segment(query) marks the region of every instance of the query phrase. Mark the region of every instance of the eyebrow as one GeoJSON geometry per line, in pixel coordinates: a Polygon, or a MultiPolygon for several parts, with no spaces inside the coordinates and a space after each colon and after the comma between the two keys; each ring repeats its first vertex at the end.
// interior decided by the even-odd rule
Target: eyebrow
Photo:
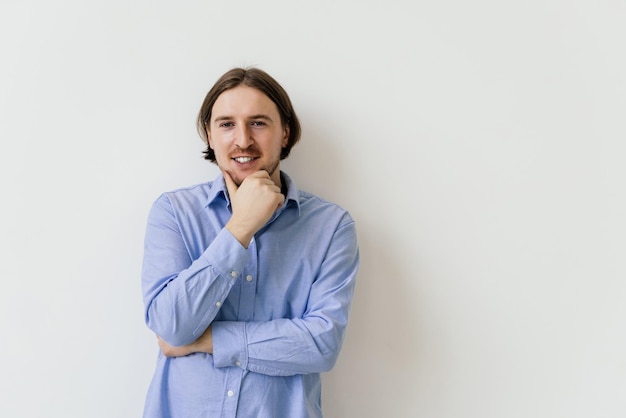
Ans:
{"type": "MultiPolygon", "coordinates": [[[[250,120],[255,119],[261,119],[271,121],[273,121],[271,117],[265,114],[256,114],[248,117],[246,118],[250,120]]],[[[215,122],[230,120],[235,119],[231,116],[230,116],[224,115],[226,116],[219,116],[212,120],[215,122]]]]}

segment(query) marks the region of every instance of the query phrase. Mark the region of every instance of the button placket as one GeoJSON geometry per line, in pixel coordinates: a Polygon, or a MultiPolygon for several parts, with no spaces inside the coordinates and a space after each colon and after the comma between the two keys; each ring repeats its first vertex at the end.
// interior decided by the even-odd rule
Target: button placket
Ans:
{"type": "Polygon", "coordinates": [[[244,374],[242,369],[229,368],[226,377],[224,388],[224,396],[225,400],[221,416],[226,417],[233,417],[236,415],[237,405],[241,387],[241,381],[244,374]]]}

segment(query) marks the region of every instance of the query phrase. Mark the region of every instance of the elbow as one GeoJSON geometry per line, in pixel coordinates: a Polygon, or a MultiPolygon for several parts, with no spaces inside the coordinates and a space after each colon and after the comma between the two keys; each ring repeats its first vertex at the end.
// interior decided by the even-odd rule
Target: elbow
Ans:
{"type": "Polygon", "coordinates": [[[158,315],[151,306],[146,313],[145,321],[147,326],[151,330],[160,338],[168,344],[175,347],[179,347],[193,343],[197,338],[191,329],[187,329],[184,325],[178,322],[175,315],[158,315]]]}
{"type": "Polygon", "coordinates": [[[316,373],[325,373],[330,371],[334,368],[336,363],[339,358],[339,354],[341,350],[341,341],[337,339],[332,347],[327,346],[325,349],[319,349],[322,348],[318,346],[318,349],[315,355],[316,358],[312,360],[310,364],[313,366],[311,372],[316,373]]]}
{"type": "Polygon", "coordinates": [[[331,371],[337,362],[337,360],[338,356],[334,356],[330,357],[324,357],[320,363],[317,372],[321,373],[325,373],[331,371]]]}
{"type": "Polygon", "coordinates": [[[192,335],[191,336],[186,334],[184,335],[181,333],[169,332],[171,333],[163,333],[163,335],[157,333],[158,336],[170,345],[174,347],[179,347],[191,344],[198,338],[192,335]]]}
{"type": "Polygon", "coordinates": [[[329,353],[321,357],[319,364],[319,368],[318,372],[323,373],[331,371],[334,367],[337,361],[339,352],[338,350],[335,352],[329,353]]]}
{"type": "Polygon", "coordinates": [[[345,323],[340,323],[329,321],[325,321],[326,327],[318,334],[314,336],[313,340],[315,344],[315,357],[310,364],[314,364],[314,368],[313,372],[327,372],[334,368],[339,356],[343,343],[346,328],[345,323]]]}

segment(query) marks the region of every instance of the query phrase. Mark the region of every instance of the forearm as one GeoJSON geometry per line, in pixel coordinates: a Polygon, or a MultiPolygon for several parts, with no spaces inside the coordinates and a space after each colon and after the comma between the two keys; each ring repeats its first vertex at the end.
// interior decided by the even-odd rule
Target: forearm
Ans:
{"type": "Polygon", "coordinates": [[[245,322],[214,322],[212,331],[213,341],[213,359],[216,367],[241,367],[248,370],[269,375],[287,375],[324,372],[330,370],[334,366],[339,354],[348,320],[359,262],[359,256],[353,224],[349,224],[344,228],[340,228],[336,234],[325,259],[308,293],[307,305],[299,317],[274,319],[269,321],[245,322]]]}
{"type": "Polygon", "coordinates": [[[182,272],[172,280],[151,300],[146,310],[146,323],[148,327],[164,340],[175,346],[190,344],[198,338],[215,318],[221,308],[221,301],[225,300],[235,280],[222,276],[210,266],[206,266],[202,270],[194,272],[194,268],[182,272]]]}
{"type": "Polygon", "coordinates": [[[212,330],[214,363],[216,367],[240,367],[257,373],[280,376],[324,372],[329,370],[334,366],[342,344],[345,325],[331,324],[320,318],[306,320],[298,319],[281,319],[265,322],[214,322],[212,330]]]}
{"type": "Polygon", "coordinates": [[[173,346],[171,345],[161,338],[157,336],[159,346],[163,354],[167,357],[180,357],[195,353],[205,353],[212,354],[213,350],[212,341],[212,328],[210,325],[201,336],[197,340],[190,344],[182,346],[173,346]]]}
{"type": "Polygon", "coordinates": [[[217,314],[248,259],[247,251],[226,231],[222,231],[202,255],[188,266],[184,266],[184,259],[172,266],[166,265],[163,260],[183,259],[183,255],[176,257],[176,251],[155,251],[148,244],[145,254],[143,278],[144,300],[146,307],[146,322],[149,328],[171,345],[180,346],[192,343],[204,332],[217,314]]]}

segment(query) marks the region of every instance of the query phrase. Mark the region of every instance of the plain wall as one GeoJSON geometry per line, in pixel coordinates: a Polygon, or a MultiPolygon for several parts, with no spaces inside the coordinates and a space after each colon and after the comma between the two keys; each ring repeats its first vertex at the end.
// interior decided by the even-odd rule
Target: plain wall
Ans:
{"type": "Polygon", "coordinates": [[[204,95],[220,74],[234,66],[257,65],[274,75],[290,94],[304,126],[303,138],[282,166],[300,186],[348,208],[358,225],[362,264],[347,337],[336,369],[324,376],[324,409],[328,418],[425,417],[429,418],[626,417],[626,196],[624,191],[626,138],[626,5],[610,0],[445,1],[127,1],[3,1],[0,5],[0,211],[0,417],[139,417],[157,353],[155,337],[144,327],[140,283],[143,235],[149,207],[161,192],[213,179],[218,170],[201,157],[203,147],[193,123],[204,95]]]}

